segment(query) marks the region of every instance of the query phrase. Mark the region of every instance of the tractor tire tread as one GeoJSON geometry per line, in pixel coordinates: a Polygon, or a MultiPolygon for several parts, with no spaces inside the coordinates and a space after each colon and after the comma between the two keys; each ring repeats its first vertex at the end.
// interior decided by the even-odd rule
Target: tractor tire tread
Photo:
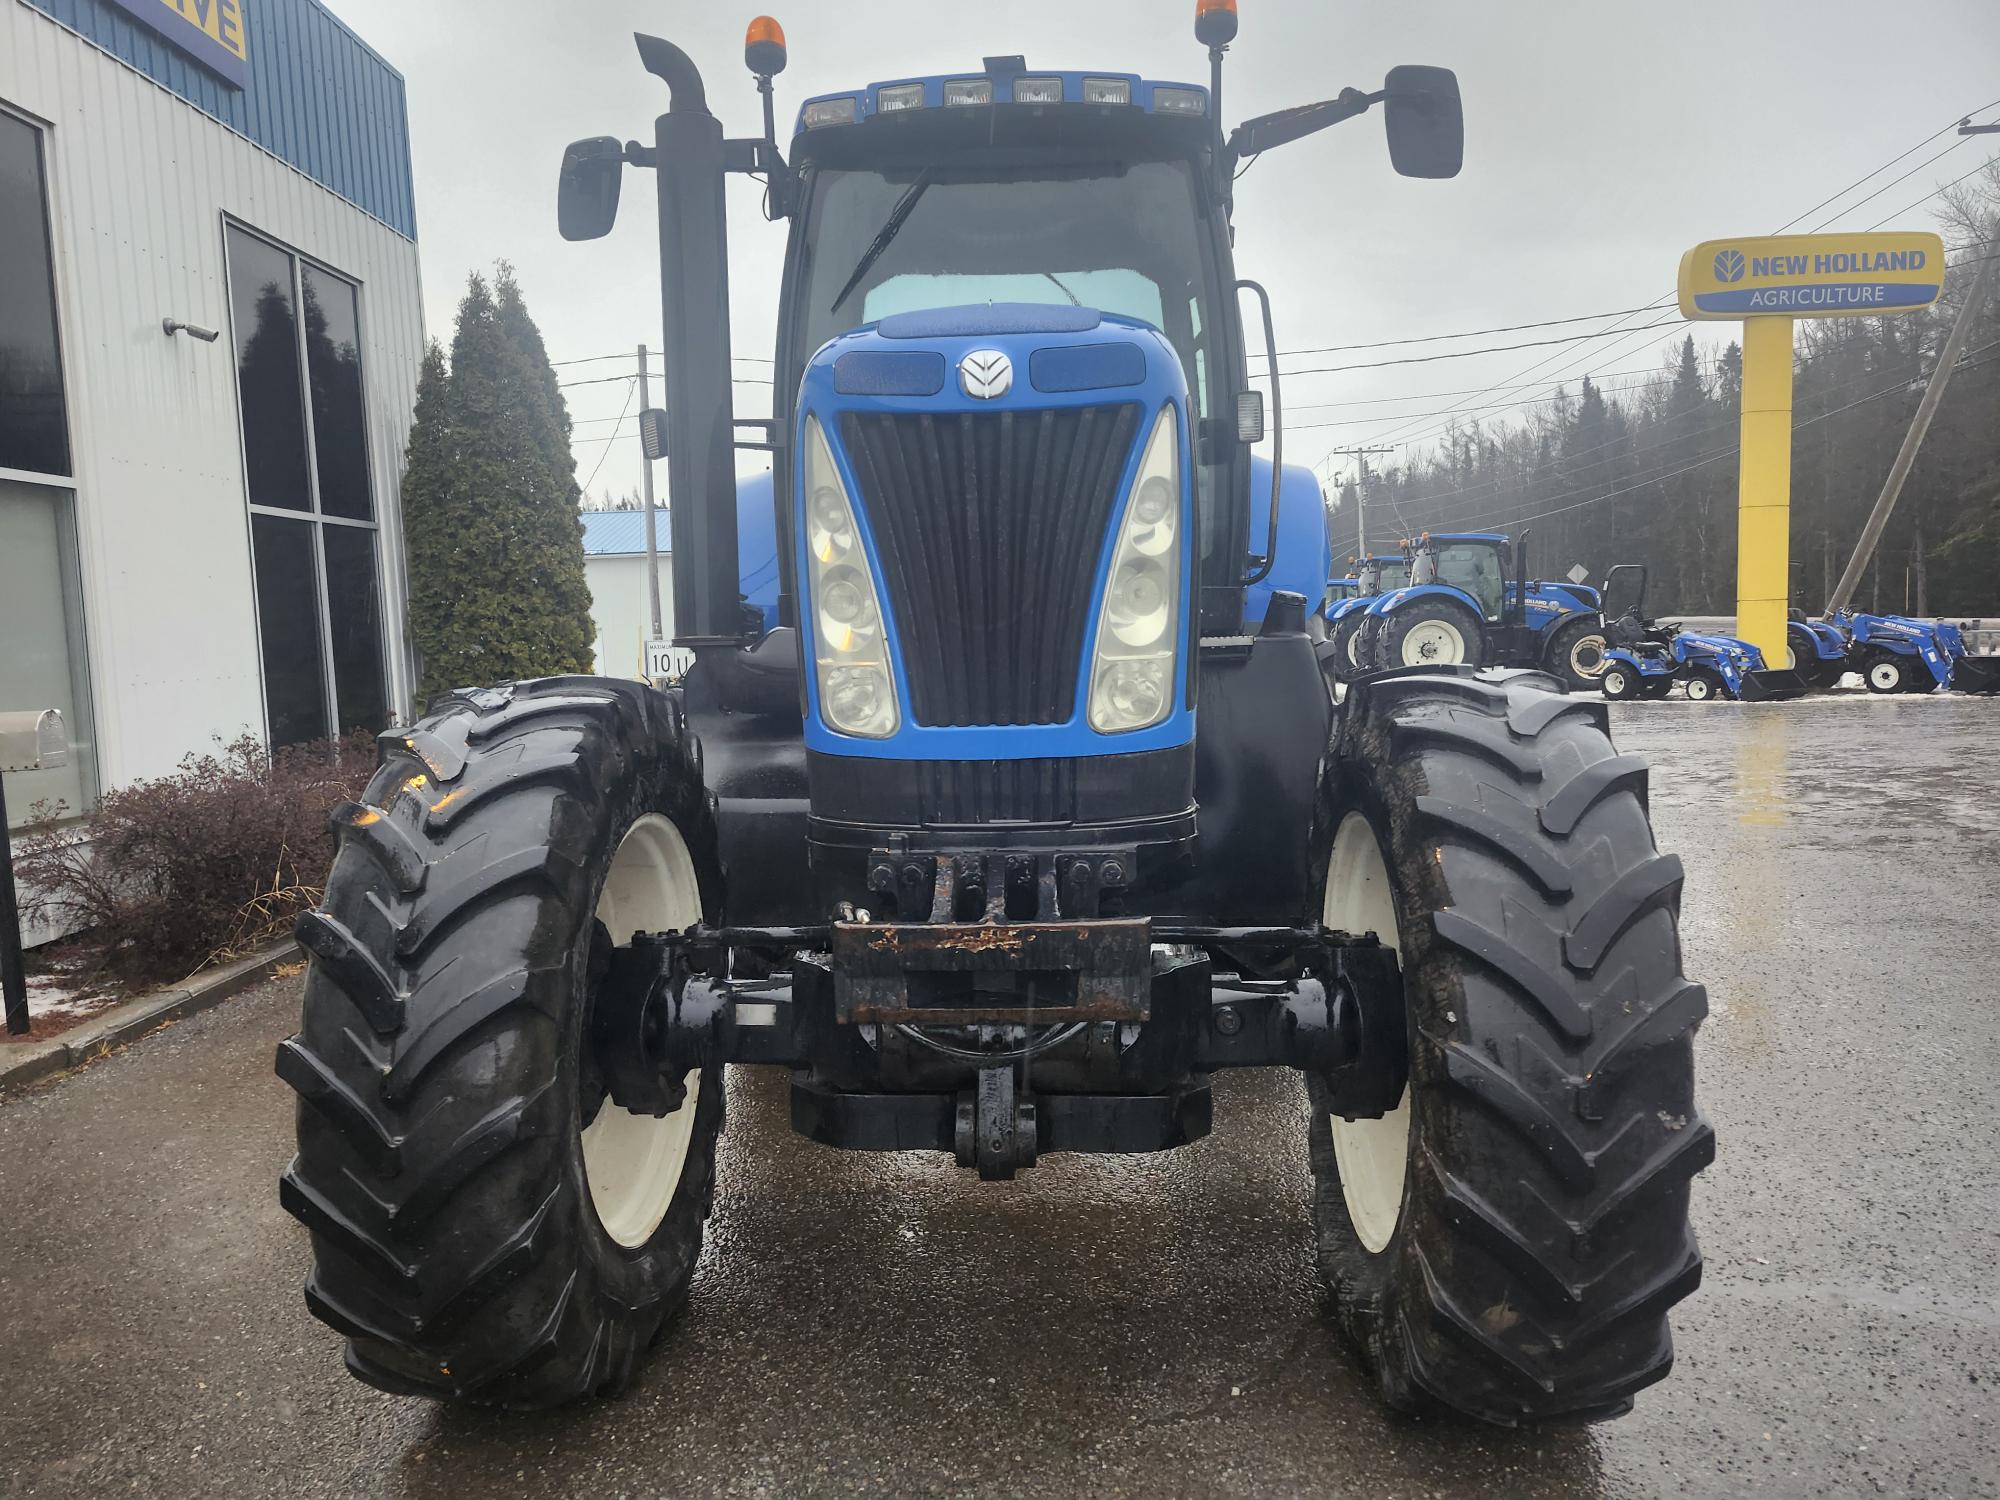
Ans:
{"type": "Polygon", "coordinates": [[[595,891],[623,826],[643,812],[661,812],[677,825],[695,864],[705,918],[720,916],[720,867],[711,799],[693,774],[700,752],[675,704],[643,684],[574,676],[450,694],[414,730],[383,737],[381,765],[362,799],[336,812],[337,860],[321,905],[298,924],[312,961],[302,1030],[278,1047],[277,1074],[299,1094],[299,1152],[280,1180],[280,1203],[314,1235],[307,1307],[347,1339],[348,1370],[383,1390],[534,1410],[621,1387],[686,1294],[714,1190],[713,1153],[723,1114],[719,1071],[698,1091],[694,1143],[668,1216],[641,1253],[618,1251],[595,1224],[565,1111],[577,1108],[567,1077],[595,891]]]}
{"type": "Polygon", "coordinates": [[[1326,1084],[1308,1078],[1315,1105],[1309,1128],[1320,1266],[1335,1295],[1336,1322],[1395,1406],[1414,1412],[1444,1408],[1503,1425],[1600,1420],[1629,1410],[1634,1394],[1671,1368],[1668,1309],[1697,1287],[1702,1264],[1687,1212],[1691,1178],[1714,1158],[1715,1136],[1693,1102],[1692,1036],[1708,1010],[1705,991],[1682,976],[1677,921],[1683,874],[1678,858],[1658,852],[1648,823],[1645,762],[1612,746],[1601,700],[1584,715],[1501,673],[1461,671],[1375,677],[1357,689],[1335,745],[1333,806],[1368,810],[1398,883],[1405,985],[1412,1009],[1413,1145],[1401,1223],[1379,1255],[1362,1248],[1347,1217],[1324,1108],[1326,1084]]]}

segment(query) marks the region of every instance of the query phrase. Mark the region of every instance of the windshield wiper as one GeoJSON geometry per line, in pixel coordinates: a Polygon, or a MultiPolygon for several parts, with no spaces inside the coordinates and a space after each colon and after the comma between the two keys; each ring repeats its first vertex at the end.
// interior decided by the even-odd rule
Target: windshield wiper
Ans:
{"type": "Polygon", "coordinates": [[[893,240],[930,184],[931,172],[927,167],[903,192],[829,307],[829,314],[836,312],[893,240]]]}

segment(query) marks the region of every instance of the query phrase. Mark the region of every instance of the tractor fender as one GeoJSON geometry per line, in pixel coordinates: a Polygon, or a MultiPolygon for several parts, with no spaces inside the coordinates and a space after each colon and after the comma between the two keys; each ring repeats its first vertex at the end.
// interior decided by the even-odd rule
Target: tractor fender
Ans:
{"type": "Polygon", "coordinates": [[[1383,618],[1416,600],[1432,597],[1443,598],[1468,610],[1483,623],[1486,616],[1478,603],[1465,591],[1443,584],[1411,585],[1391,592],[1369,603],[1367,613],[1383,618]]]}
{"type": "MultiPolygon", "coordinates": [[[[1316,476],[1305,466],[1284,464],[1280,480],[1278,523],[1274,558],[1267,576],[1244,589],[1245,631],[1254,631],[1263,621],[1274,593],[1287,590],[1309,600],[1322,597],[1331,568],[1332,552],[1323,497],[1316,476]]],[[[1263,546],[1271,478],[1271,460],[1253,454],[1250,463],[1251,537],[1253,548],[1263,546]]]]}
{"type": "Polygon", "coordinates": [[[1604,654],[1607,665],[1615,661],[1641,677],[1670,676],[1675,669],[1675,662],[1670,659],[1647,656],[1643,657],[1625,647],[1609,647],[1604,654]]]}

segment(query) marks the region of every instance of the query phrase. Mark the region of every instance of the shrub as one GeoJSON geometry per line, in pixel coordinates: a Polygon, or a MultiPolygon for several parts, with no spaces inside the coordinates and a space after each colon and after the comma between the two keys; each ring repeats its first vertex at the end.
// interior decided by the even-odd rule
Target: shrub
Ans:
{"type": "Polygon", "coordinates": [[[87,824],[62,826],[62,808],[40,804],[15,854],[24,916],[68,929],[87,928],[112,975],[133,985],[181,979],[209,962],[240,955],[287,932],[295,917],[318,901],[334,850],[327,817],[337,802],[359,796],[377,761],[371,736],[358,732],[338,741],[294,746],[272,754],[248,734],[208,754],[190,755],[169,775],[106,793],[87,824]]]}

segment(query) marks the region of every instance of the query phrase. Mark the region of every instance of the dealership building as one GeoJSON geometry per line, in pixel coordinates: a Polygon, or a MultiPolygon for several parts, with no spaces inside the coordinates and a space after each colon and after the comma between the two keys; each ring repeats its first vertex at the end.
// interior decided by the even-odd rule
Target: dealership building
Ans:
{"type": "Polygon", "coordinates": [[[0,710],[60,708],[73,741],[67,767],[8,776],[6,806],[15,824],[39,798],[87,813],[101,789],[169,771],[186,754],[250,731],[276,747],[391,720],[412,693],[397,495],[424,340],[404,79],[316,0],[0,0],[0,710]]]}

